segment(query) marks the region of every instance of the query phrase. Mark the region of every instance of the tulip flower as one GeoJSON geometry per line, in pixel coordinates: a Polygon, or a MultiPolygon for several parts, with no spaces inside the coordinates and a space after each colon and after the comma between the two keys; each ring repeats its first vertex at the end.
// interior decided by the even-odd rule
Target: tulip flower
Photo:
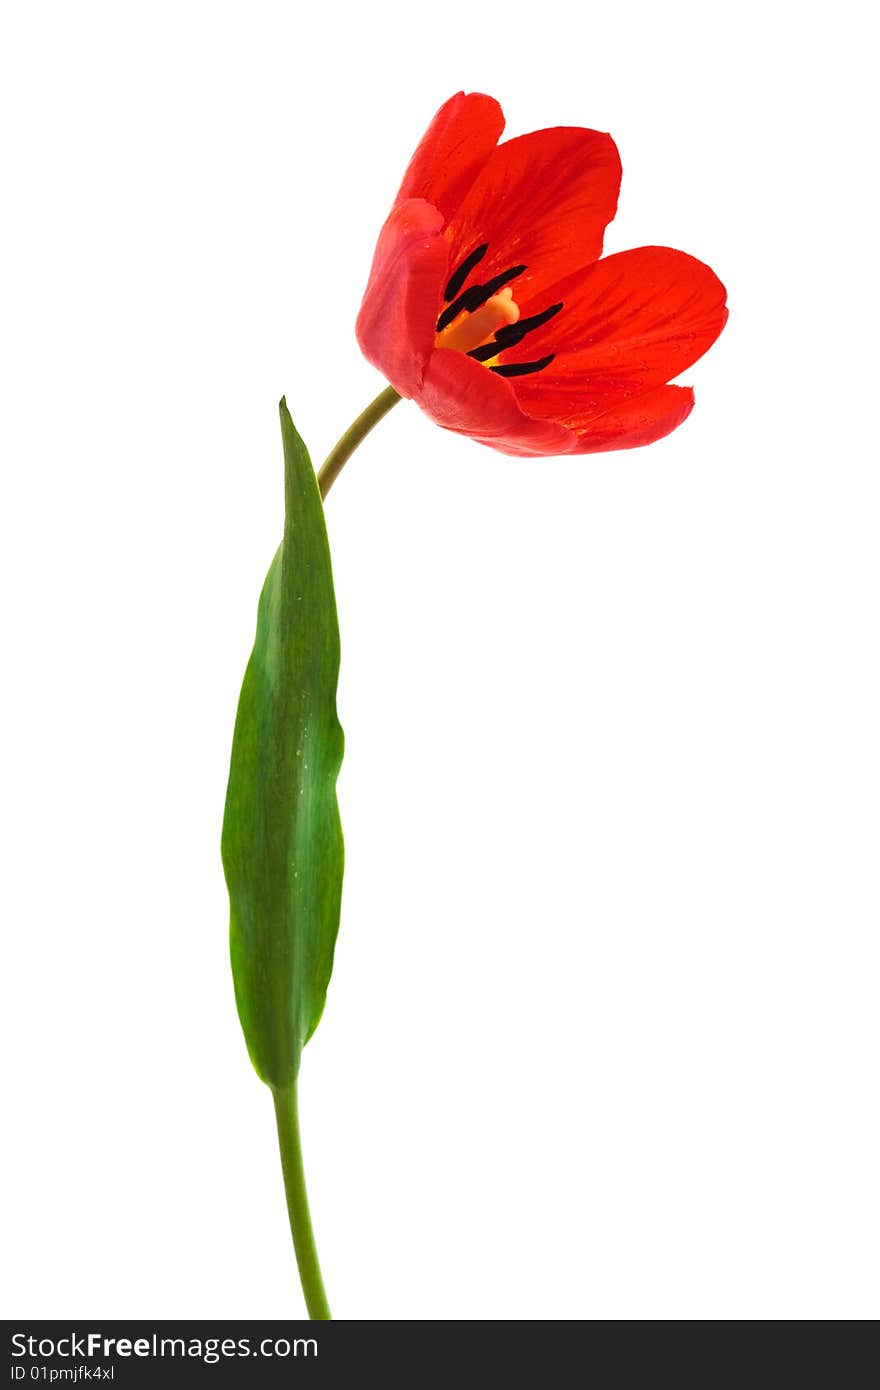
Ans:
{"type": "Polygon", "coordinates": [[[530,456],[596,452],[640,446],[662,438],[684,421],[695,403],[691,387],[667,384],[701,357],[720,334],[727,317],[724,287],[709,267],[681,251],[648,246],[601,258],[604,232],[616,210],[622,168],[611,136],[582,128],[559,127],[538,131],[498,144],[505,122],[499,103],[487,95],[458,93],[441,107],[416,150],[380,236],[356,326],[364,355],[386,376],[397,395],[412,399],[440,425],[509,454],[530,456]]]}
{"type": "Polygon", "coordinates": [[[601,258],[604,233],[616,210],[621,168],[611,136],[580,128],[551,128],[498,144],[505,120],[495,99],[459,93],[442,106],[414,154],[377,246],[357,325],[360,347],[390,383],[344,433],[317,472],[282,400],[285,516],[282,538],[261,593],[254,647],[245,673],[235,726],[222,839],[223,862],[230,896],[230,944],[236,1003],[253,1067],[272,1092],[291,1235],[309,1317],[331,1318],[309,1209],[299,1124],[298,1079],[302,1055],[323,1014],[339,926],[344,855],[336,786],[344,744],[335,706],[340,642],[323,500],[346,461],[374,426],[402,398],[411,398],[441,426],[511,455],[535,456],[595,452],[650,444],[679,426],[694,406],[691,388],[670,383],[713,344],[727,319],[724,287],[707,265],[679,251],[653,246],[601,258]]]}

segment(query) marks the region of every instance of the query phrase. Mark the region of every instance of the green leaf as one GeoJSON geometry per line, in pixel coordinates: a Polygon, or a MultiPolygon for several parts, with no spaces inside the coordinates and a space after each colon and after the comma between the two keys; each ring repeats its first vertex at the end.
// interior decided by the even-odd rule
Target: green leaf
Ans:
{"type": "Polygon", "coordinates": [[[335,711],[340,649],[330,556],[322,504],[311,460],[282,399],[280,407],[285,466],[285,524],[283,541],[270,567],[259,602],[256,639],[243,682],[235,726],[222,838],[222,857],[231,904],[230,939],[236,1002],[251,1059],[259,1077],[278,1090],[291,1085],[298,1072],[301,1050],[321,1020],[339,923],[344,851],[335,785],[343,753],[343,734],[335,711]]]}

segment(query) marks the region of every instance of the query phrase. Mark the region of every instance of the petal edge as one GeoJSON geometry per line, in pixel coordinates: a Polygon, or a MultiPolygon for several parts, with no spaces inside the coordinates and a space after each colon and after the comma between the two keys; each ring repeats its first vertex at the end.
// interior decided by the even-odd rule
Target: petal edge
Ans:
{"type": "Polygon", "coordinates": [[[577,437],[568,429],[549,420],[536,419],[523,412],[510,383],[462,353],[438,348],[427,362],[422,390],[416,399],[418,404],[442,427],[468,436],[501,452],[519,456],[541,456],[566,454],[576,449],[577,437]]]}
{"type": "Polygon", "coordinates": [[[440,211],[425,201],[412,199],[396,204],[380,232],[365,293],[356,323],[356,335],[362,351],[369,361],[381,371],[400,394],[410,398],[420,390],[425,366],[433,350],[437,307],[448,272],[448,244],[442,233],[443,218],[440,211]]]}
{"type": "Polygon", "coordinates": [[[656,442],[670,433],[686,420],[694,406],[694,394],[692,388],[667,385],[621,403],[599,416],[579,435],[575,453],[597,453],[641,447],[656,442]]]}
{"type": "Polygon", "coordinates": [[[457,208],[494,150],[505,126],[505,119],[498,101],[484,94],[459,92],[444,103],[435,115],[413,154],[395,202],[415,198],[424,199],[439,208],[447,221],[457,208]]]}

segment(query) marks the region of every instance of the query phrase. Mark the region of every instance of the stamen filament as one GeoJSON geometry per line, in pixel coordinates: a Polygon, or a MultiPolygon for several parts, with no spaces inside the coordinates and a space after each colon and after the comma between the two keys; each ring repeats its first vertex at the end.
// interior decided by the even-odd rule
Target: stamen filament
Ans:
{"type": "Polygon", "coordinates": [[[549,365],[554,359],[556,354],[550,354],[534,362],[498,364],[488,369],[504,377],[517,377],[541,371],[549,365]]]}
{"type": "Polygon", "coordinates": [[[526,265],[518,265],[498,274],[484,284],[473,286],[455,299],[441,314],[437,321],[436,330],[439,334],[464,311],[472,313],[479,308],[500,289],[527,269],[526,265]]]}
{"type": "Polygon", "coordinates": [[[512,346],[519,342],[528,333],[544,324],[554,317],[564,307],[563,302],[558,302],[542,312],[520,320],[514,325],[505,326],[498,330],[497,335],[499,342],[504,342],[505,346],[512,346]]]}
{"type": "Polygon", "coordinates": [[[481,345],[470,351],[468,355],[479,361],[484,362],[517,345],[527,334],[550,320],[564,307],[561,301],[542,312],[503,326],[496,330],[495,341],[481,345]]]}

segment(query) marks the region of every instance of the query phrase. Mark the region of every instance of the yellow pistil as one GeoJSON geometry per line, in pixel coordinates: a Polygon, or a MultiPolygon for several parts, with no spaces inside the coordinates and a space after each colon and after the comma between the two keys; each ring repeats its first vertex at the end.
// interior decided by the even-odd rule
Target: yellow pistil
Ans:
{"type": "Polygon", "coordinates": [[[505,287],[472,313],[465,312],[435,336],[435,347],[456,350],[466,353],[490,341],[497,328],[518,322],[521,312],[513,297],[512,288],[505,287]]]}

